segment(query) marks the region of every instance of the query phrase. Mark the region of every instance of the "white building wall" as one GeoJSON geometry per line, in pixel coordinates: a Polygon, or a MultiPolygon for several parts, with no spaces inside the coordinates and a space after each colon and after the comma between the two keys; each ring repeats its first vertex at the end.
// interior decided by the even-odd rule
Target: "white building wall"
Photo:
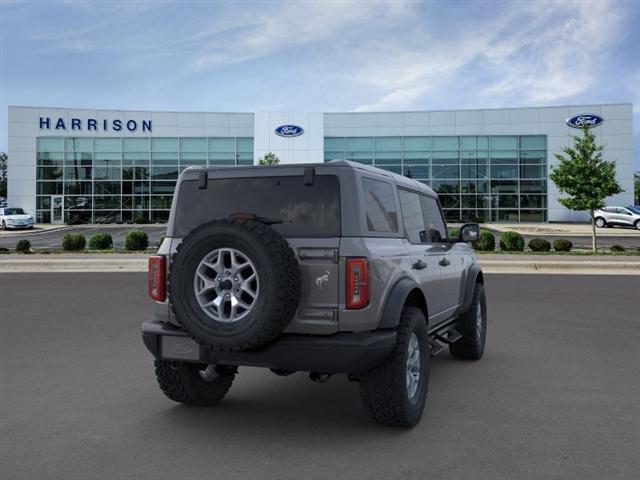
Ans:
{"type": "Polygon", "coordinates": [[[277,155],[281,164],[306,163],[320,163],[324,161],[324,121],[323,114],[319,112],[263,112],[255,114],[254,159],[255,163],[267,153],[271,152],[277,155]],[[304,131],[302,135],[295,137],[282,137],[275,134],[275,129],[283,125],[295,125],[301,127],[304,131]]]}

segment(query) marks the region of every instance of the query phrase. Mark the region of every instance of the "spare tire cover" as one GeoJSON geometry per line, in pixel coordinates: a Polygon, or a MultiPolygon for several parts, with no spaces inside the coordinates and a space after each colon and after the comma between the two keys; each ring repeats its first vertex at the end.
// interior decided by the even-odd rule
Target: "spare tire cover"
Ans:
{"type": "Polygon", "coordinates": [[[274,339],[285,329],[292,319],[298,306],[301,292],[299,266],[294,253],[287,242],[278,232],[266,225],[252,220],[217,220],[202,225],[189,233],[178,247],[172,258],[169,279],[169,295],[171,306],[179,323],[194,339],[203,345],[218,350],[235,351],[244,350],[264,344],[274,339]]]}

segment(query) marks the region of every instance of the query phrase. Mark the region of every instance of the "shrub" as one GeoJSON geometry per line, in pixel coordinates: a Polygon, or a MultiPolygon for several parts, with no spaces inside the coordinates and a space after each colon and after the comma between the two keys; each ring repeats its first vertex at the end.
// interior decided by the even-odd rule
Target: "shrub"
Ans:
{"type": "Polygon", "coordinates": [[[86,239],[83,235],[75,233],[69,233],[64,235],[62,245],[64,251],[81,251],[85,249],[86,243],[86,239]]]}
{"type": "Polygon", "coordinates": [[[148,224],[149,222],[148,218],[144,216],[139,216],[135,218],[135,223],[138,224],[148,224]]]}
{"type": "Polygon", "coordinates": [[[18,241],[15,248],[16,252],[23,253],[30,253],[31,249],[31,245],[29,240],[23,239],[18,241]]]}
{"type": "Polygon", "coordinates": [[[158,247],[160,247],[165,239],[166,238],[165,236],[161,236],[158,240],[158,247]]]}
{"type": "Polygon", "coordinates": [[[126,235],[125,242],[125,246],[126,250],[131,251],[139,251],[146,250],[148,246],[148,235],[144,231],[138,230],[133,230],[126,235]]]}
{"type": "Polygon", "coordinates": [[[627,250],[622,246],[620,245],[615,244],[617,245],[612,245],[611,249],[611,252],[623,252],[627,250]]]}
{"type": "Polygon", "coordinates": [[[551,244],[548,240],[535,238],[529,241],[528,245],[531,250],[535,252],[549,252],[551,249],[551,244]]]}
{"type": "Polygon", "coordinates": [[[449,228],[448,231],[448,237],[450,238],[457,239],[459,236],[459,229],[457,228],[449,228]]]}
{"type": "Polygon", "coordinates": [[[562,252],[568,252],[572,250],[573,245],[571,241],[564,239],[558,239],[553,242],[553,247],[555,251],[562,252]]]}
{"type": "Polygon", "coordinates": [[[94,250],[107,250],[113,248],[113,240],[111,235],[106,233],[97,233],[91,237],[89,241],[89,249],[94,250]]]}
{"type": "Polygon", "coordinates": [[[501,234],[500,239],[500,249],[503,251],[524,251],[524,239],[520,233],[513,231],[508,231],[501,234]]]}
{"type": "Polygon", "coordinates": [[[4,247],[0,247],[0,254],[7,253],[11,252],[10,251],[8,248],[4,247]]]}
{"type": "Polygon", "coordinates": [[[495,251],[495,238],[492,232],[485,229],[481,229],[479,239],[472,243],[474,249],[480,251],[495,251]]]}

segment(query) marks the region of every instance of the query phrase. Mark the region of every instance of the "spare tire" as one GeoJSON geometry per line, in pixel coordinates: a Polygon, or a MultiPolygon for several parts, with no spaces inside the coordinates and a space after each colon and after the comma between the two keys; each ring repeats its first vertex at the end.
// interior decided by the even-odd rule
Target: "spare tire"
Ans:
{"type": "Polygon", "coordinates": [[[172,258],[169,279],[169,295],[172,308],[179,323],[199,343],[216,350],[233,351],[244,350],[267,343],[275,338],[285,329],[292,319],[298,306],[301,291],[299,264],[287,241],[277,232],[265,224],[250,220],[218,220],[204,224],[190,232],[178,247],[172,258]]]}

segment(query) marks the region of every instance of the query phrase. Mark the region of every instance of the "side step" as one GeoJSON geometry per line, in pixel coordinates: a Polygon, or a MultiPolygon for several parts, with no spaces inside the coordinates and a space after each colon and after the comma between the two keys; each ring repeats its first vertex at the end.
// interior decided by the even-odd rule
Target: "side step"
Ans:
{"type": "Polygon", "coordinates": [[[463,336],[452,326],[447,329],[441,332],[435,333],[430,337],[431,355],[432,357],[435,356],[444,350],[445,346],[442,344],[450,345],[458,340],[463,336]]]}

